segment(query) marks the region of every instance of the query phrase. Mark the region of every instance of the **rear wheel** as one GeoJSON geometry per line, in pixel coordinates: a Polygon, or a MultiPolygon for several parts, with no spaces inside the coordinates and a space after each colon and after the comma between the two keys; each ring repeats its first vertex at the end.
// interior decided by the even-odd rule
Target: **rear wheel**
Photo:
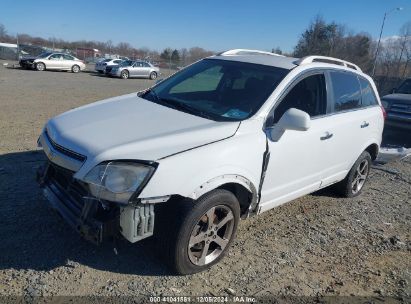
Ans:
{"type": "Polygon", "coordinates": [[[38,63],[36,63],[36,70],[39,71],[44,71],[46,68],[44,63],[40,62],[38,63]]]}
{"type": "Polygon", "coordinates": [[[125,71],[122,71],[120,75],[122,79],[128,79],[129,77],[129,72],[127,70],[123,70],[125,71]]]}
{"type": "Polygon", "coordinates": [[[78,73],[80,71],[80,67],[77,65],[73,65],[72,69],[71,69],[73,73],[78,73]]]}
{"type": "Polygon", "coordinates": [[[336,189],[338,193],[345,197],[355,197],[361,194],[363,188],[367,180],[372,162],[370,154],[366,151],[364,151],[353,165],[345,179],[335,185],[335,189],[336,189]]]}
{"type": "Polygon", "coordinates": [[[157,73],[155,72],[151,72],[149,77],[151,80],[155,80],[157,77],[157,73]]]}
{"type": "Polygon", "coordinates": [[[169,212],[167,215],[167,225],[161,227],[160,238],[158,244],[164,253],[163,257],[172,269],[179,274],[190,274],[202,271],[210,267],[218,262],[223,258],[235,237],[240,215],[240,209],[238,200],[232,193],[226,190],[218,189],[202,196],[197,202],[187,201],[183,201],[173,204],[173,217],[169,212]]]}

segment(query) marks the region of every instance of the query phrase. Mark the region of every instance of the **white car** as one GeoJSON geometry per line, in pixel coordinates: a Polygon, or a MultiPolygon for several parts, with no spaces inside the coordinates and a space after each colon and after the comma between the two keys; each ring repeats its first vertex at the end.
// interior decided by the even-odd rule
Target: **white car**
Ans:
{"type": "Polygon", "coordinates": [[[115,66],[119,64],[124,60],[120,59],[103,59],[105,60],[98,61],[95,65],[95,70],[100,73],[104,74],[105,72],[106,67],[111,66],[115,66]]]}
{"type": "Polygon", "coordinates": [[[48,158],[47,165],[38,172],[38,179],[53,207],[77,230],[87,239],[99,244],[107,236],[119,236],[133,243],[155,234],[159,239],[160,249],[170,266],[179,274],[189,274],[204,270],[217,262],[224,256],[234,239],[239,220],[254,216],[302,196],[332,185],[345,197],[353,197],[360,194],[367,179],[372,161],[378,154],[384,123],[384,112],[373,80],[352,63],[329,57],[311,56],[301,59],[291,58],[253,50],[232,50],[202,60],[178,72],[143,92],[112,98],[66,112],[48,121],[38,141],[48,158]]]}
{"type": "Polygon", "coordinates": [[[55,70],[72,71],[73,73],[77,73],[85,69],[86,67],[85,63],[81,60],[69,54],[63,53],[44,53],[35,58],[31,64],[35,69],[39,71],[50,70],[55,70]]]}

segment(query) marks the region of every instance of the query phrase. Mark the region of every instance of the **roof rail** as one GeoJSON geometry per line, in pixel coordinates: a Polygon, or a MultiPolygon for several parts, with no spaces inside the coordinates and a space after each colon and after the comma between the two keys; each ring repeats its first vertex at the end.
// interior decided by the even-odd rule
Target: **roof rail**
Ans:
{"type": "Polygon", "coordinates": [[[225,51],[218,54],[219,55],[229,56],[236,55],[267,55],[276,56],[285,57],[285,56],[274,53],[263,51],[247,49],[233,49],[231,50],[225,51]]]}
{"type": "Polygon", "coordinates": [[[314,55],[315,56],[307,56],[296,61],[295,64],[300,65],[302,65],[315,62],[321,62],[326,63],[335,64],[347,67],[361,72],[362,70],[356,65],[350,62],[343,60],[331,57],[322,56],[318,56],[314,55]]]}

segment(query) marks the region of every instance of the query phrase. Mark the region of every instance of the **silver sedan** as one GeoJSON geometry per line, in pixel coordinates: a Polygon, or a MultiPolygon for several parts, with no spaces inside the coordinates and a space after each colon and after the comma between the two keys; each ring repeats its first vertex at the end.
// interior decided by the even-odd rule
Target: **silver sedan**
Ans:
{"type": "Polygon", "coordinates": [[[39,71],[50,70],[63,70],[72,71],[73,73],[77,73],[85,69],[86,67],[85,63],[79,59],[71,55],[63,53],[43,53],[34,60],[33,63],[34,68],[39,71]]]}
{"type": "Polygon", "coordinates": [[[126,79],[134,77],[139,78],[148,78],[153,80],[157,78],[160,73],[159,68],[146,61],[136,60],[138,61],[124,61],[117,66],[114,66],[109,73],[110,77],[111,76],[119,77],[123,79],[126,79]]]}

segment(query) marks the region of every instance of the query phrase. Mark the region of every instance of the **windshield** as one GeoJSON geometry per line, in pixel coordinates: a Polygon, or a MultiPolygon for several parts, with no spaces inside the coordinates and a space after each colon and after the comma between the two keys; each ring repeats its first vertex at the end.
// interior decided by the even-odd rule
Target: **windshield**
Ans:
{"type": "Polygon", "coordinates": [[[257,112],[269,96],[288,72],[289,70],[270,66],[216,59],[205,59],[182,70],[171,77],[161,82],[153,88],[143,93],[141,97],[154,102],[192,114],[217,121],[240,121],[248,118],[257,112]]]}
{"type": "Polygon", "coordinates": [[[43,58],[47,57],[53,53],[49,52],[44,52],[46,53],[41,53],[41,54],[36,57],[38,58],[43,58]]]}
{"type": "Polygon", "coordinates": [[[406,94],[411,94],[411,79],[407,79],[409,80],[405,80],[399,87],[395,93],[406,94]]]}

